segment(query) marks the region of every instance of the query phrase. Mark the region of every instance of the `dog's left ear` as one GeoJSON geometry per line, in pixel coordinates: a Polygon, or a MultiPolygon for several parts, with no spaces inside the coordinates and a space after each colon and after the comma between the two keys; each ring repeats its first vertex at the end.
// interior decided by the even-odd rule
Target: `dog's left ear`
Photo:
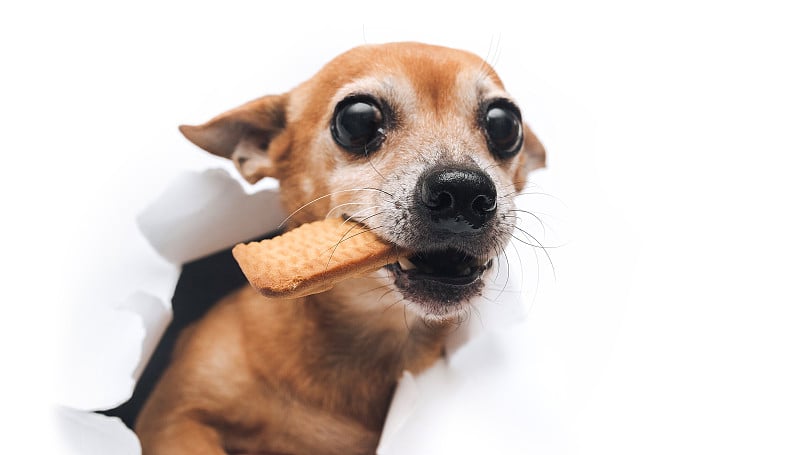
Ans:
{"type": "Polygon", "coordinates": [[[517,190],[521,190],[524,184],[527,174],[533,170],[541,168],[545,166],[546,158],[546,153],[544,148],[540,141],[527,124],[523,124],[523,129],[524,141],[522,151],[522,161],[521,165],[518,169],[515,179],[517,190]]]}
{"type": "Polygon", "coordinates": [[[215,155],[231,159],[241,174],[249,182],[253,184],[264,177],[276,177],[276,167],[272,156],[279,155],[272,146],[275,138],[285,129],[286,123],[285,111],[288,95],[268,95],[252,101],[224,113],[201,125],[196,126],[182,125],[178,128],[185,137],[196,145],[215,155]]]}
{"type": "Polygon", "coordinates": [[[523,152],[525,155],[525,163],[524,165],[526,173],[545,166],[546,158],[546,153],[544,148],[538,138],[528,126],[526,123],[523,126],[524,141],[523,146],[523,152]]]}

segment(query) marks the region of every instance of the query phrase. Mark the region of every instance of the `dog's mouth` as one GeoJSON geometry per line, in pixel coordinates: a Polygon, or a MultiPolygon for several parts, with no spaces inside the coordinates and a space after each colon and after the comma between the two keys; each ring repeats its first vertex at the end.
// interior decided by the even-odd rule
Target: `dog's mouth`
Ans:
{"type": "Polygon", "coordinates": [[[493,265],[491,259],[477,257],[455,249],[445,249],[434,251],[418,252],[387,266],[394,276],[396,286],[406,299],[421,306],[424,313],[440,316],[447,316],[461,308],[455,308],[481,292],[483,285],[482,275],[493,265]]]}
{"type": "Polygon", "coordinates": [[[487,268],[491,266],[491,260],[487,261],[458,251],[454,249],[414,254],[407,258],[399,259],[397,265],[401,273],[405,273],[410,280],[426,280],[433,281],[448,285],[462,286],[471,284],[478,279],[487,268]]]}

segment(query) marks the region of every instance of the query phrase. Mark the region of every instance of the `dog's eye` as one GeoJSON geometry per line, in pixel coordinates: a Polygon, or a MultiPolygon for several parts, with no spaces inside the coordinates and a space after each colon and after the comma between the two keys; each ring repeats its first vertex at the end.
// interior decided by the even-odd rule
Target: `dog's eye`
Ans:
{"type": "Polygon", "coordinates": [[[523,133],[522,124],[518,110],[511,105],[505,102],[499,102],[489,106],[486,112],[484,120],[484,126],[489,145],[491,151],[500,158],[509,158],[515,155],[521,148],[523,141],[523,133]]]}
{"type": "Polygon", "coordinates": [[[345,149],[352,152],[362,154],[374,151],[380,146],[384,138],[384,121],[382,112],[375,101],[366,97],[355,97],[343,100],[336,107],[331,124],[331,130],[334,140],[345,149]]]}

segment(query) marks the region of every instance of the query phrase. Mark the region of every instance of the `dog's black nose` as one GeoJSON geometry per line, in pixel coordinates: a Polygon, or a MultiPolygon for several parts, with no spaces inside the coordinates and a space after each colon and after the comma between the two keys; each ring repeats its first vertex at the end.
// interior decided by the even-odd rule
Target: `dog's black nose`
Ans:
{"type": "Polygon", "coordinates": [[[497,201],[495,185],[489,176],[483,171],[469,169],[449,168],[441,168],[428,171],[419,179],[416,190],[420,203],[420,210],[425,218],[431,222],[434,229],[457,233],[461,233],[481,229],[496,211],[497,201]]]}

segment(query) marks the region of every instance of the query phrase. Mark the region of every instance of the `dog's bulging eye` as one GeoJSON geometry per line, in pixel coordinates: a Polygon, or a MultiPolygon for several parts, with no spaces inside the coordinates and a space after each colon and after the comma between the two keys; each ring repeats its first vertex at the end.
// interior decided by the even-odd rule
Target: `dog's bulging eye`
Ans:
{"type": "Polygon", "coordinates": [[[523,133],[522,124],[518,112],[514,109],[503,104],[494,104],[489,107],[486,112],[484,122],[484,126],[490,148],[492,152],[500,158],[509,158],[515,155],[521,148],[523,141],[523,133]]]}
{"type": "Polygon", "coordinates": [[[334,140],[341,146],[349,151],[362,154],[374,151],[381,145],[384,137],[383,127],[384,123],[383,115],[376,102],[368,98],[358,97],[344,100],[337,105],[331,124],[331,130],[334,140]]]}

